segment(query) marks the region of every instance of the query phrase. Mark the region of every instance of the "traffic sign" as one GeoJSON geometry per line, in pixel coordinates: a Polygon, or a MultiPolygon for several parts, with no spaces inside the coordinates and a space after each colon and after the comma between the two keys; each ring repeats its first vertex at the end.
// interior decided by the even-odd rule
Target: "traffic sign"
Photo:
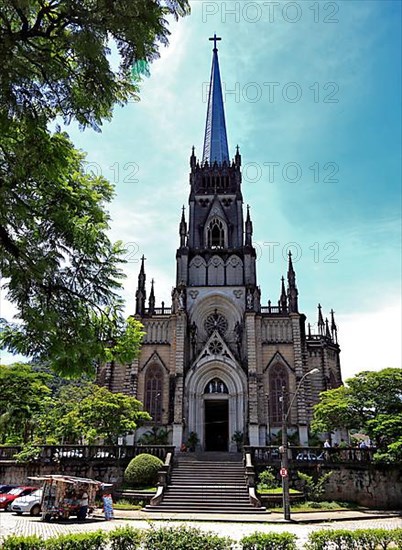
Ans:
{"type": "Polygon", "coordinates": [[[287,477],[288,475],[288,470],[285,468],[283,466],[280,470],[280,473],[281,477],[287,477]]]}

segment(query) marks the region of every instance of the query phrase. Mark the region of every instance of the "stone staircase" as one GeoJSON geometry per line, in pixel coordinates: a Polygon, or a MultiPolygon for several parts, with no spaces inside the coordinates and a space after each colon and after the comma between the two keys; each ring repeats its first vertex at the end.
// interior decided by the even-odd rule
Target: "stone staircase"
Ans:
{"type": "Polygon", "coordinates": [[[264,507],[255,507],[251,505],[245,481],[244,468],[241,455],[225,453],[205,453],[199,454],[189,453],[176,456],[170,482],[162,501],[156,506],[146,505],[145,510],[151,512],[179,512],[237,514],[258,514],[267,512],[264,507]]]}

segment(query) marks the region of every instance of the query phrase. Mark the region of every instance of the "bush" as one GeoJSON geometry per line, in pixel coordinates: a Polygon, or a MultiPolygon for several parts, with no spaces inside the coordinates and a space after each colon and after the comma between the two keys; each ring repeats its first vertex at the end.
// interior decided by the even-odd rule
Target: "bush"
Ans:
{"type": "Polygon", "coordinates": [[[232,542],[230,539],[221,537],[212,533],[204,532],[199,529],[183,527],[152,529],[145,534],[144,548],[155,550],[210,550],[230,550],[232,547],[232,542]]]}
{"type": "Polygon", "coordinates": [[[106,550],[108,547],[108,536],[103,530],[90,533],[81,533],[64,535],[54,538],[48,539],[44,547],[47,550],[106,550]]]}
{"type": "Polygon", "coordinates": [[[140,546],[143,536],[143,532],[139,530],[128,527],[122,527],[116,529],[109,533],[110,550],[137,550],[140,546]]]}
{"type": "Polygon", "coordinates": [[[259,491],[263,491],[279,487],[280,484],[275,475],[274,471],[272,467],[268,467],[258,475],[258,483],[257,488],[259,491]]]}
{"type": "Polygon", "coordinates": [[[4,550],[45,550],[45,541],[36,536],[37,535],[27,537],[11,535],[4,540],[1,548],[4,550]]]}
{"type": "Polygon", "coordinates": [[[14,454],[14,460],[18,463],[26,463],[34,461],[38,459],[41,452],[41,448],[33,444],[26,444],[19,453],[14,454]]]}
{"type": "Polygon", "coordinates": [[[282,533],[261,533],[257,532],[245,537],[240,541],[242,546],[241,546],[243,550],[296,550],[297,548],[296,544],[297,536],[286,532],[282,533]]]}
{"type": "Polygon", "coordinates": [[[133,485],[153,485],[157,483],[158,473],[164,463],[158,458],[152,455],[143,453],[137,456],[133,459],[130,462],[124,473],[124,479],[129,483],[133,485]]]}
{"type": "Polygon", "coordinates": [[[299,478],[303,481],[303,488],[306,499],[316,502],[322,501],[325,490],[325,485],[327,481],[331,476],[334,472],[329,472],[322,474],[315,482],[314,477],[299,471],[298,470],[297,474],[299,478]]]}
{"type": "Polygon", "coordinates": [[[321,530],[309,534],[306,550],[375,550],[379,549],[383,550],[392,549],[402,549],[402,529],[396,529],[392,530],[384,529],[360,529],[355,531],[339,530],[321,530]]]}

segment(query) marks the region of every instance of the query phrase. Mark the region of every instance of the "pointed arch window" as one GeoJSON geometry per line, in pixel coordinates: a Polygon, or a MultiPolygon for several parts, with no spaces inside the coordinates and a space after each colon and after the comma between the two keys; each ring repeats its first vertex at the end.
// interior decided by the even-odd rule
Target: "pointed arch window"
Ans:
{"type": "Polygon", "coordinates": [[[222,380],[218,378],[213,378],[206,386],[204,392],[204,394],[214,394],[218,393],[223,394],[229,394],[228,389],[226,385],[222,380]]]}
{"type": "Polygon", "coordinates": [[[269,376],[269,387],[270,389],[269,398],[270,420],[271,424],[280,424],[282,420],[282,403],[281,401],[282,391],[283,386],[287,394],[288,390],[288,376],[285,368],[280,365],[276,365],[271,370],[269,376]]]}
{"type": "Polygon", "coordinates": [[[223,248],[225,245],[225,227],[223,222],[219,218],[214,218],[209,224],[207,230],[207,247],[215,249],[218,248],[223,248]]]}
{"type": "Polygon", "coordinates": [[[151,416],[155,423],[161,423],[162,421],[163,384],[163,375],[162,368],[157,365],[152,365],[147,370],[145,380],[145,397],[144,401],[145,409],[151,416]]]}

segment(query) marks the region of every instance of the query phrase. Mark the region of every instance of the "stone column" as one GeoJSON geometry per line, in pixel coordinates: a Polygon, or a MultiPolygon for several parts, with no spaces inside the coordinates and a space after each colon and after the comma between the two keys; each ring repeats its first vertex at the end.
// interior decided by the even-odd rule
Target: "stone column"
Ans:
{"type": "Polygon", "coordinates": [[[248,363],[248,390],[249,424],[248,428],[249,434],[249,442],[251,446],[259,446],[258,406],[257,368],[256,332],[255,329],[255,314],[253,313],[246,313],[245,323],[246,333],[246,340],[248,363]]]}
{"type": "MultiPolygon", "coordinates": [[[[303,366],[303,353],[300,326],[300,315],[297,313],[290,313],[289,316],[291,318],[294,353],[294,363],[296,379],[296,389],[299,382],[305,373],[303,366]]],[[[299,433],[300,445],[305,447],[308,443],[307,412],[306,407],[304,387],[302,386],[297,395],[295,400],[297,404],[297,424],[299,433]]]]}
{"type": "Polygon", "coordinates": [[[183,430],[183,395],[184,363],[185,353],[184,353],[187,319],[185,311],[179,310],[175,316],[176,317],[174,341],[175,373],[176,378],[174,402],[173,442],[173,445],[179,450],[182,444],[183,430]]]}

